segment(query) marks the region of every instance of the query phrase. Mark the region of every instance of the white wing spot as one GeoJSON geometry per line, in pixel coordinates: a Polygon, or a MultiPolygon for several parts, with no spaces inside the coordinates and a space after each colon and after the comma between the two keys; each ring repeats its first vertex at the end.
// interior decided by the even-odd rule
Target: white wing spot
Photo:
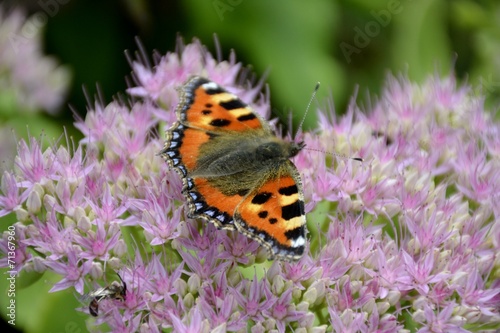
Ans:
{"type": "Polygon", "coordinates": [[[306,242],[304,237],[301,236],[296,239],[291,241],[291,247],[295,247],[293,248],[304,246],[306,242]]]}
{"type": "Polygon", "coordinates": [[[209,82],[204,84],[203,83],[202,87],[207,90],[214,89],[218,89],[219,87],[219,85],[214,82],[209,82]]]}

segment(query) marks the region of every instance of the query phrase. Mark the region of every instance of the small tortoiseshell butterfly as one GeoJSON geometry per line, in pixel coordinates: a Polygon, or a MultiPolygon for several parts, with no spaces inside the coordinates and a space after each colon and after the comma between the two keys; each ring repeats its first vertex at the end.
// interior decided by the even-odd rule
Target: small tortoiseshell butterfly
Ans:
{"type": "Polygon", "coordinates": [[[268,123],[240,99],[217,84],[202,77],[195,76],[190,78],[180,89],[180,101],[176,111],[178,120],[166,133],[166,142],[161,154],[171,167],[179,173],[183,181],[183,194],[188,202],[190,218],[202,218],[223,229],[236,230],[257,241],[269,251],[270,259],[297,260],[303,255],[306,243],[306,223],[303,192],[300,176],[295,166],[289,159],[295,156],[304,147],[304,143],[287,142],[277,137],[268,123]]]}

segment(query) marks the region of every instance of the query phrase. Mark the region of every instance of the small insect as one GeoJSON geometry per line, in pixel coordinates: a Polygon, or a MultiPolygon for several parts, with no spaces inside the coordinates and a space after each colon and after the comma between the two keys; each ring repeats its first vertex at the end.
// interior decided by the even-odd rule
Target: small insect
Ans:
{"type": "Polygon", "coordinates": [[[117,274],[121,282],[115,281],[108,286],[103,288],[98,289],[85,295],[84,298],[87,299],[91,298],[89,306],[89,312],[92,316],[97,317],[99,309],[99,303],[103,300],[107,298],[112,299],[123,301],[125,297],[127,291],[126,284],[118,274],[117,274]]]}

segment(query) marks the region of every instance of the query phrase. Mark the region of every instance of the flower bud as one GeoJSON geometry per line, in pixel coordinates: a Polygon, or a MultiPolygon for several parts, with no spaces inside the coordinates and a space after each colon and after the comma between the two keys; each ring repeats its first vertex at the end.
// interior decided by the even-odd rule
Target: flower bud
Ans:
{"type": "Polygon", "coordinates": [[[251,333],[263,333],[267,332],[267,331],[263,325],[261,325],[263,324],[259,322],[257,323],[250,328],[251,333]]]}
{"type": "Polygon", "coordinates": [[[183,299],[183,303],[186,308],[190,308],[195,304],[195,300],[194,296],[190,293],[189,293],[185,295],[183,299]]]}
{"type": "Polygon", "coordinates": [[[285,281],[283,277],[279,275],[276,275],[273,279],[271,286],[271,288],[272,292],[276,295],[281,295],[284,290],[285,285],[285,281]]]}
{"type": "Polygon", "coordinates": [[[107,266],[108,264],[112,269],[116,271],[116,270],[120,269],[123,265],[121,259],[115,257],[111,257],[107,262],[107,266]]]}
{"type": "Polygon", "coordinates": [[[375,300],[372,298],[371,298],[362,306],[362,310],[368,313],[372,313],[374,308],[376,305],[375,300]]]}
{"type": "Polygon", "coordinates": [[[312,304],[316,301],[317,297],[317,290],[315,287],[311,286],[306,291],[303,296],[304,300],[310,304],[312,304]]]}
{"type": "Polygon", "coordinates": [[[419,309],[414,312],[413,311],[412,317],[415,322],[425,322],[425,315],[424,310],[419,309]]]}
{"type": "Polygon", "coordinates": [[[77,226],[81,231],[86,233],[86,232],[90,230],[92,226],[92,224],[89,218],[85,215],[82,215],[77,221],[77,226]]]}
{"type": "Polygon", "coordinates": [[[30,214],[24,209],[19,206],[13,209],[16,215],[16,219],[20,222],[24,224],[29,224],[31,220],[30,219],[30,214]]]}
{"type": "Polygon", "coordinates": [[[45,271],[46,269],[46,267],[43,259],[37,256],[34,256],[32,259],[33,267],[35,272],[41,273],[45,271]]]}
{"type": "Polygon", "coordinates": [[[95,280],[98,280],[102,278],[103,274],[102,264],[94,261],[92,264],[89,275],[95,280]]]}
{"type": "Polygon", "coordinates": [[[197,294],[199,289],[201,285],[201,281],[200,277],[196,274],[194,274],[190,276],[187,283],[189,293],[197,294]]]}
{"type": "Polygon", "coordinates": [[[65,215],[63,219],[63,224],[65,229],[73,229],[76,225],[74,220],[67,215],[65,215]]]}
{"type": "Polygon", "coordinates": [[[376,304],[379,315],[383,315],[384,314],[390,309],[391,305],[389,302],[385,302],[381,301],[383,302],[377,302],[376,304]]]}
{"type": "Polygon", "coordinates": [[[51,195],[46,194],[43,198],[43,202],[44,206],[47,211],[52,211],[57,204],[58,204],[56,199],[51,195]]]}
{"type": "Polygon", "coordinates": [[[326,333],[327,329],[327,325],[323,325],[319,326],[313,327],[309,329],[309,333],[326,333]]]}
{"type": "Polygon", "coordinates": [[[27,209],[31,214],[35,214],[39,213],[42,206],[42,202],[40,196],[40,194],[36,191],[32,190],[29,195],[27,199],[26,204],[27,209]]]}
{"type": "Polygon", "coordinates": [[[178,278],[174,281],[173,285],[176,291],[177,291],[177,295],[182,297],[183,296],[187,293],[188,287],[186,281],[180,278],[178,278]]]}
{"type": "Polygon", "coordinates": [[[393,306],[398,303],[401,297],[401,292],[396,290],[392,290],[388,292],[387,297],[386,297],[390,305],[393,306]]]}
{"type": "Polygon", "coordinates": [[[119,239],[113,249],[113,253],[118,257],[123,257],[127,252],[127,246],[124,239],[119,239]]]}

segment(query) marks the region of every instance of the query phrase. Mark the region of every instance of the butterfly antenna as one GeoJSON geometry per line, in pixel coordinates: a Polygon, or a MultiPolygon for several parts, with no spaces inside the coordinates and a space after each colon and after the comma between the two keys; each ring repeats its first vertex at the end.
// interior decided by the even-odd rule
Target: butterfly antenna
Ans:
{"type": "Polygon", "coordinates": [[[363,159],[358,157],[351,157],[341,154],[330,152],[326,152],[322,150],[311,148],[306,147],[305,149],[312,151],[320,152],[323,153],[340,158],[344,160],[353,160],[363,162],[363,159]]]}
{"type": "Polygon", "coordinates": [[[304,114],[298,128],[297,136],[302,132],[302,128],[303,124],[304,123],[310,107],[313,101],[320,86],[320,82],[317,82],[313,92],[310,100],[307,106],[304,114]]]}

